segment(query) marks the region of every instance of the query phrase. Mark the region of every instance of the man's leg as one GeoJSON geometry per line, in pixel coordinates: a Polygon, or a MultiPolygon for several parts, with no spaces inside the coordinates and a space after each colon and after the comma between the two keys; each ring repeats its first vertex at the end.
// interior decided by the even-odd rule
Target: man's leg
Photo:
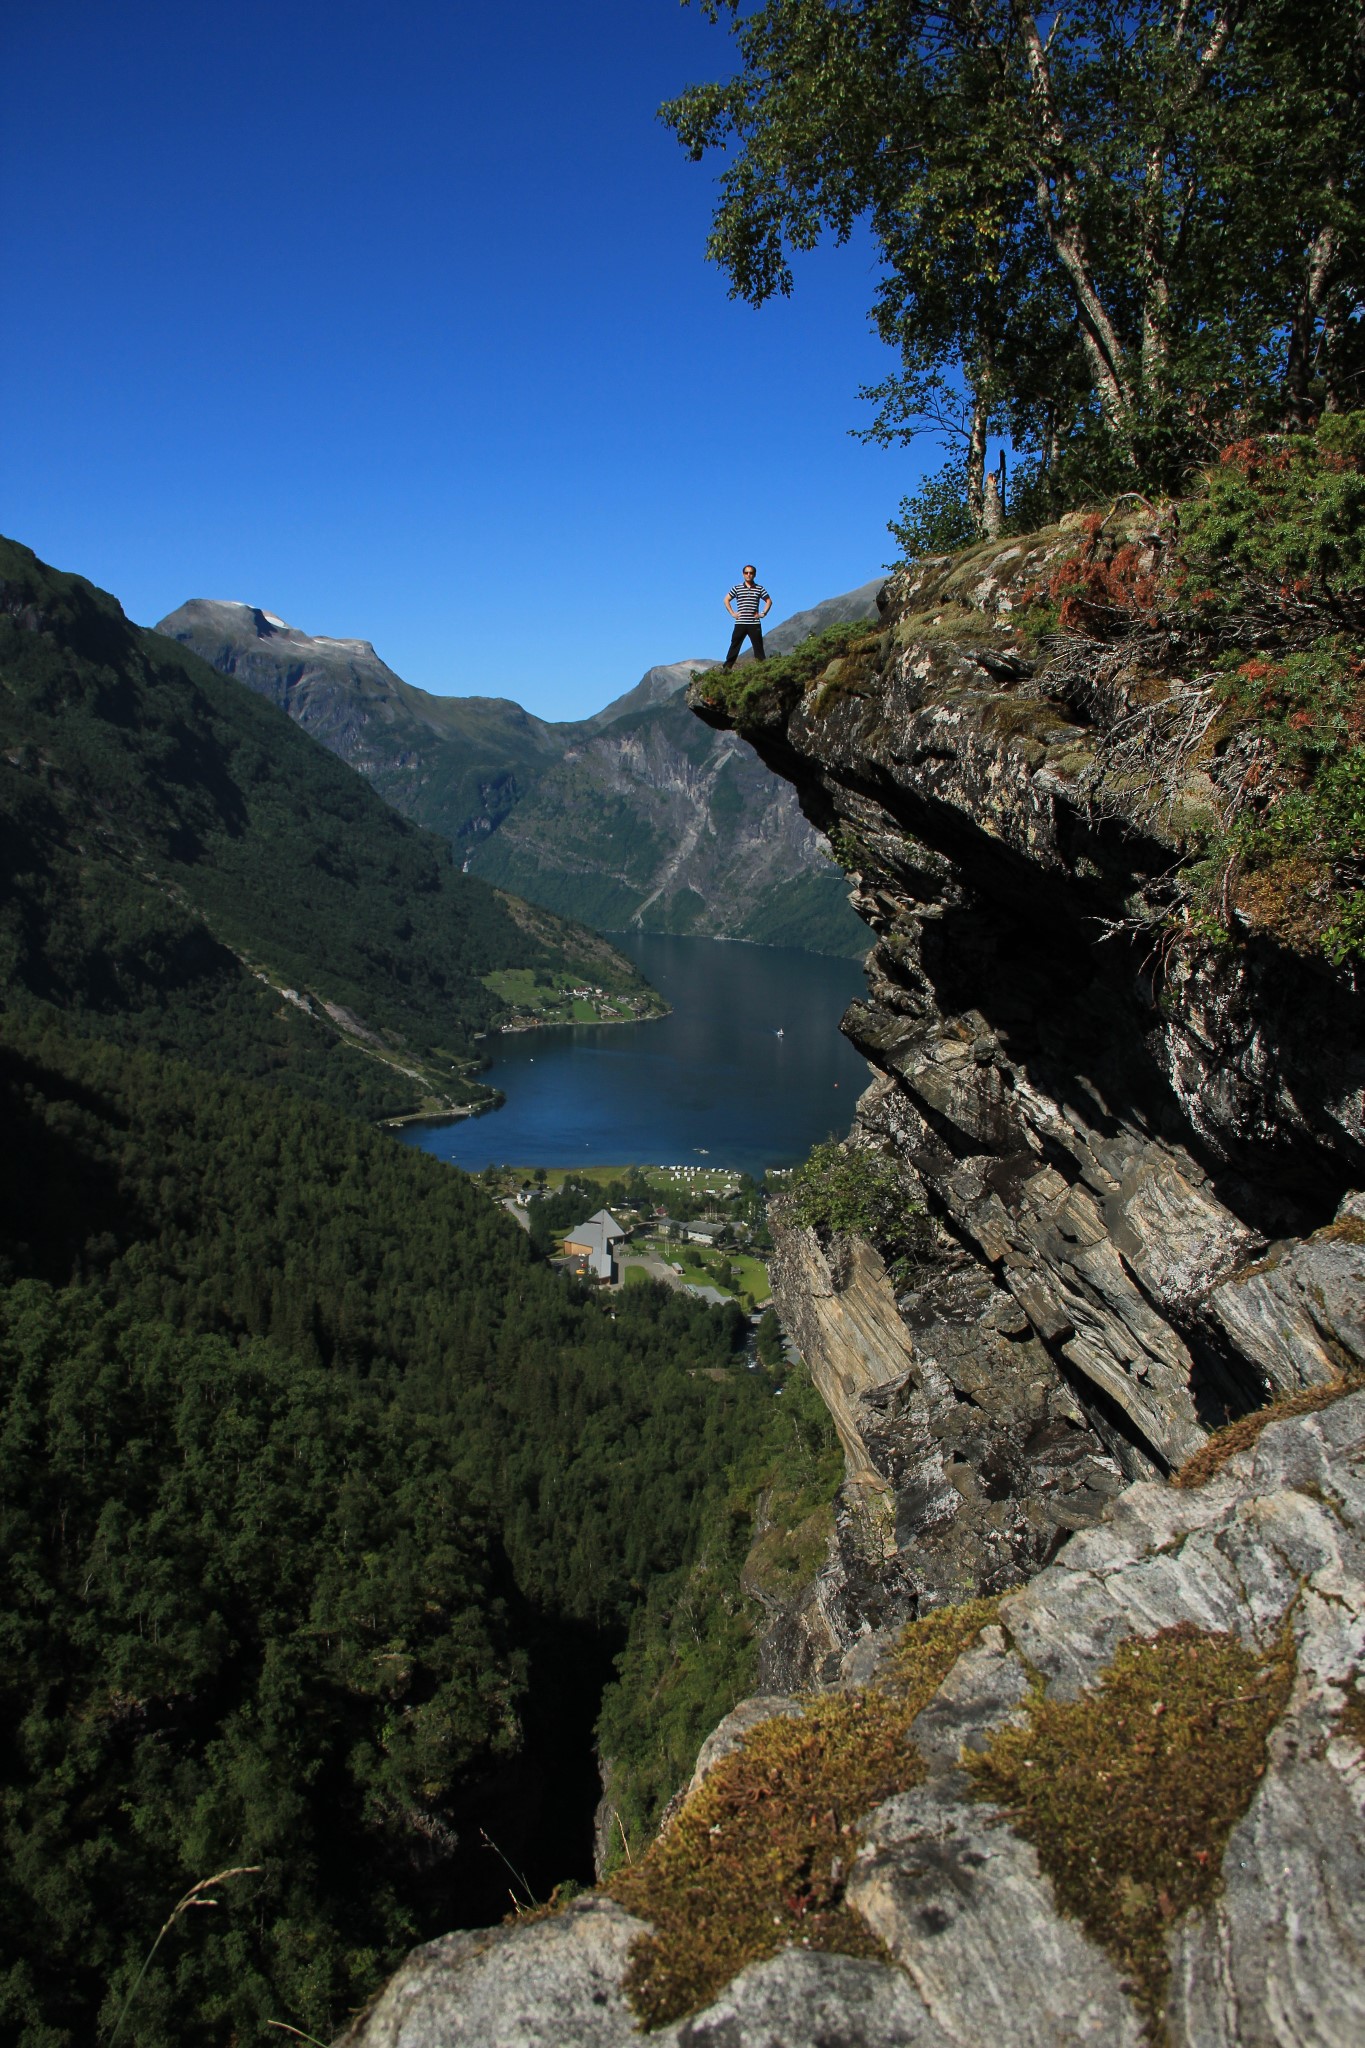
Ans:
{"type": "Polygon", "coordinates": [[[756,660],[762,662],[766,659],[764,646],[762,626],[757,620],[752,626],[750,635],[756,660]]]}
{"type": "Polygon", "coordinates": [[[733,628],[728,652],[723,665],[724,669],[728,671],[734,667],[739,651],[748,629],[743,622],[736,622],[733,628]]]}

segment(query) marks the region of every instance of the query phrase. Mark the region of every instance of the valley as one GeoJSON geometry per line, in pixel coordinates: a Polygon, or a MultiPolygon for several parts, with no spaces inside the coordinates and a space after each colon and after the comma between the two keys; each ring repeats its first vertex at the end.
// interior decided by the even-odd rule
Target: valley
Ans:
{"type": "Polygon", "coordinates": [[[484,1044],[570,1037],[563,1029],[499,1034],[536,1002],[642,1016],[661,1005],[631,962],[595,933],[461,873],[442,842],[409,824],[279,710],[125,616],[113,598],[8,542],[0,550],[0,812],[5,858],[0,894],[0,1447],[0,1517],[6,1533],[3,1858],[0,2025],[27,2048],[108,2034],[126,2009],[139,2048],[256,2037],[283,2012],[314,2037],[335,2029],[418,1937],[505,1911],[509,1859],[522,1902],[593,1878],[603,1742],[622,1825],[642,1841],[708,1725],[754,1663],[761,1606],[740,1584],[762,1504],[829,1501],[838,1466],[832,1430],[806,1375],[783,1361],[752,1367],[746,1314],[661,1285],[632,1283],[608,1302],[537,1254],[526,1233],[461,1175],[373,1126],[415,1108],[459,1113],[497,1100],[480,1077],[484,1044]],[[176,1935],[173,1973],[140,1973],[174,1894],[231,1865],[219,1910],[176,1935]],[[794,1417],[813,1445],[809,1470],[782,1471],[794,1417]]]}
{"type": "Polygon", "coordinates": [[[6,22],[6,525],[0,544],[0,2048],[1129,2048],[1362,2048],[1365,2024],[1365,0],[914,7],[892,0],[451,8],[133,6],[17,9],[6,22]]]}

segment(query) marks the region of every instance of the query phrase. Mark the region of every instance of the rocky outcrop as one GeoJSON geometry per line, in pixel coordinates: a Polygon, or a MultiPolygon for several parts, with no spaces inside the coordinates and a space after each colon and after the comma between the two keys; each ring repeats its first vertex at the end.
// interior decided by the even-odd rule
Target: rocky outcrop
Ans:
{"type": "MultiPolygon", "coordinates": [[[[1173,1919],[1164,1936],[1164,2024],[1170,2048],[1349,2048],[1365,2031],[1365,1732],[1360,1705],[1365,1674],[1365,1395],[1353,1395],[1306,1418],[1275,1424],[1200,1490],[1137,1483],[1026,1588],[1003,1601],[999,1618],[954,1665],[911,1731],[926,1768],[923,1782],[856,1821],[860,1847],[846,1886],[850,1903],[886,1944],[885,1964],[790,1948],[743,1971],[713,2005],[648,2037],[682,2048],[978,2048],[995,2039],[1017,2048],[1067,2048],[1086,2042],[1134,2048],[1150,2035],[1121,1970],[1080,1922],[1061,1913],[1036,1847],[972,1793],[961,1758],[1020,1720],[1033,1689],[1062,1701],[1092,1690],[1120,1644],[1175,1627],[1228,1632],[1262,1653],[1292,1631],[1296,1676],[1258,1778],[1222,1855],[1222,1884],[1203,1907],[1173,1919]]],[[[640,2038],[621,1985],[632,1945],[646,1927],[597,1895],[552,1918],[447,1938],[417,1952],[346,2039],[349,2048],[429,2048],[466,2041],[494,2048],[610,2048],[640,2038]]],[[[700,1768],[714,1767],[754,1723],[754,1707],[728,1723],[700,1768]]],[[[848,1660],[865,1679],[883,1646],[866,1641],[848,1660]]]]}
{"type": "MultiPolygon", "coordinates": [[[[974,1590],[997,1591],[1038,1569],[1067,1531],[1093,1522],[1119,1483],[1176,1468],[1214,1426],[1272,1395],[1364,1366],[1365,1229],[1348,1191],[1365,1183],[1365,996],[1350,974],[1287,952],[1254,932],[1235,950],[1186,935],[1169,917],[1177,843],[1137,775],[1115,773],[1109,751],[1113,704],[1084,680],[1050,684],[1017,618],[1079,537],[1073,526],[919,565],[892,584],[883,634],[798,687],[750,694],[741,727],[839,850],[872,938],[866,997],[842,1027],[874,1069],[848,1142],[897,1162],[907,1200],[933,1217],[935,1241],[894,1301],[867,1256],[775,1220],[777,1301],[841,1427],[851,1480],[831,1569],[770,1640],[764,1681],[787,1684],[819,1673],[858,1633],[974,1590]]],[[[1239,765],[1215,757],[1187,767],[1189,804],[1239,765]]],[[[732,716],[702,678],[693,707],[721,726],[732,716]]]]}

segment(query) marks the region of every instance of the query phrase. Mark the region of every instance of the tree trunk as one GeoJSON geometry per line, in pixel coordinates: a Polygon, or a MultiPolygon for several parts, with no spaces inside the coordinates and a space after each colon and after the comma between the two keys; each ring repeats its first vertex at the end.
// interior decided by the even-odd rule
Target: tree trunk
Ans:
{"type": "Polygon", "coordinates": [[[984,496],[982,522],[983,532],[987,538],[996,539],[1002,534],[1005,515],[1003,483],[1004,475],[1004,455],[1002,450],[997,470],[987,475],[984,482],[984,496]]]}
{"type": "MultiPolygon", "coordinates": [[[[1286,371],[1286,425],[1302,429],[1310,425],[1314,408],[1308,385],[1319,325],[1329,293],[1329,277],[1337,249],[1337,235],[1331,226],[1323,226],[1309,246],[1304,284],[1291,332],[1286,371]]],[[[1328,374],[1328,410],[1334,410],[1332,380],[1328,374]]]]}
{"type": "Polygon", "coordinates": [[[1033,13],[1015,2],[1012,13],[1026,52],[1038,137],[1043,149],[1032,165],[1039,215],[1058,262],[1069,283],[1079,316],[1082,340],[1106,418],[1116,427],[1127,422],[1133,397],[1126,353],[1096,287],[1088,243],[1081,222],[1080,189],[1056,104],[1046,52],[1033,13]]]}
{"type": "Polygon", "coordinates": [[[969,513],[978,534],[985,532],[985,467],[987,448],[987,407],[981,384],[973,387],[972,415],[968,441],[966,487],[969,513]]]}
{"type": "Polygon", "coordinates": [[[1141,209],[1143,277],[1143,302],[1141,355],[1144,386],[1149,398],[1164,384],[1169,360],[1169,347],[1167,327],[1170,296],[1166,257],[1165,180],[1170,138],[1163,136],[1147,153],[1141,209]]]}

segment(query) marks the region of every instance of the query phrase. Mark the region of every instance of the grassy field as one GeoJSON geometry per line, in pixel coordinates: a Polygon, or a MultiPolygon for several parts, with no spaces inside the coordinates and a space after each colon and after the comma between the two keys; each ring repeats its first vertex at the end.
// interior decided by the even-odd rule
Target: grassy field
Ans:
{"type": "Polygon", "coordinates": [[[483,983],[514,1016],[549,1024],[633,1021],[663,1013],[667,1006],[652,988],[629,994],[597,989],[591,996],[573,993],[587,984],[559,979],[549,986],[530,968],[497,970],[483,977],[483,983]]]}
{"type": "MultiPolygon", "coordinates": [[[[693,1191],[709,1188],[722,1195],[735,1191],[738,1185],[738,1176],[729,1170],[719,1169],[709,1172],[703,1167],[640,1165],[630,1163],[546,1168],[546,1184],[552,1188],[561,1187],[568,1176],[604,1187],[615,1181],[625,1181],[630,1174],[638,1170],[662,1201],[672,1192],[693,1191]]],[[[512,1165],[507,1170],[519,1180],[532,1178],[534,1169],[512,1165]]]]}
{"type": "Polygon", "coordinates": [[[739,1291],[749,1293],[757,1304],[762,1305],[770,1299],[771,1293],[766,1270],[761,1261],[747,1254],[735,1253],[730,1256],[739,1291]]]}
{"type": "Polygon", "coordinates": [[[658,1239],[649,1241],[649,1248],[670,1264],[681,1267],[685,1284],[711,1286],[729,1295],[750,1294],[758,1306],[770,1300],[770,1290],[765,1269],[758,1259],[743,1253],[716,1254],[705,1262],[695,1247],[676,1241],[658,1239]],[[726,1288],[714,1270],[727,1255],[734,1274],[734,1286],[726,1288]]]}

